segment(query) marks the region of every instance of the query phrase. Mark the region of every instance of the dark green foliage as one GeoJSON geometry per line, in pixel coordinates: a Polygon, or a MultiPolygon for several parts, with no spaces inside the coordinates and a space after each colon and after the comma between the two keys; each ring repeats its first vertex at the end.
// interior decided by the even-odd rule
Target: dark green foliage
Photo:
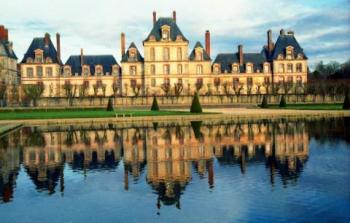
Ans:
{"type": "Polygon", "coordinates": [[[191,124],[191,126],[195,135],[195,138],[200,141],[204,140],[203,139],[203,134],[200,129],[201,129],[202,121],[192,121],[191,124]]]}
{"type": "Polygon", "coordinates": [[[152,108],[151,106],[151,111],[159,111],[160,110],[158,104],[156,97],[154,95],[153,99],[152,108]]]}
{"type": "Polygon", "coordinates": [[[191,113],[202,113],[202,109],[199,99],[198,93],[196,92],[192,101],[192,104],[190,110],[191,113]]]}
{"type": "Polygon", "coordinates": [[[286,100],[284,95],[282,95],[280,102],[279,107],[286,107],[287,105],[286,100]]]}
{"type": "Polygon", "coordinates": [[[349,91],[347,90],[345,94],[345,97],[343,105],[343,109],[349,110],[350,108],[350,102],[349,91]]]}
{"type": "Polygon", "coordinates": [[[113,107],[113,102],[111,96],[108,100],[107,109],[105,110],[109,111],[113,111],[114,110],[113,107]]]}
{"type": "Polygon", "coordinates": [[[268,108],[267,96],[265,95],[264,94],[262,101],[262,102],[260,107],[263,108],[268,108]]]}
{"type": "Polygon", "coordinates": [[[158,122],[153,122],[153,127],[154,131],[157,131],[158,129],[158,122]]]}

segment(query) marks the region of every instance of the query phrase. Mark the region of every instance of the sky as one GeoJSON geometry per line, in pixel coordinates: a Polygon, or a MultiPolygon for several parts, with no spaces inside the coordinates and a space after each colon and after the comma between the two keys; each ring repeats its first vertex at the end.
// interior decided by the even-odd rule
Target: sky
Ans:
{"type": "Polygon", "coordinates": [[[174,9],[177,13],[177,23],[185,36],[190,42],[190,51],[197,41],[204,43],[204,36],[206,29],[211,31],[211,47],[213,60],[218,53],[232,53],[237,52],[237,45],[244,44],[244,52],[259,52],[266,43],[266,30],[271,29],[273,33],[273,39],[277,40],[280,29],[293,30],[298,41],[309,59],[310,67],[321,60],[325,62],[334,61],[344,62],[350,59],[350,0],[229,0],[129,0],[8,0],[0,0],[0,23],[8,27],[10,41],[13,41],[15,51],[20,61],[34,37],[43,37],[46,32],[50,33],[54,44],[57,31],[61,34],[61,43],[62,61],[66,61],[70,55],[80,55],[80,49],[84,48],[84,54],[112,54],[120,62],[120,33],[125,31],[127,46],[133,41],[143,54],[142,42],[151,30],[152,26],[152,12],[157,11],[157,17],[171,17],[174,9]]]}

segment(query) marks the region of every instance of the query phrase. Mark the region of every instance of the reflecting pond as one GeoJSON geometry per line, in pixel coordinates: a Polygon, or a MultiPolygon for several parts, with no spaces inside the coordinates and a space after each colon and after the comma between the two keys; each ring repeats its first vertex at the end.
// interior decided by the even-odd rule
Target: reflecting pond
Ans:
{"type": "Polygon", "coordinates": [[[281,119],[277,120],[197,122],[171,123],[148,123],[124,125],[113,124],[58,126],[29,126],[14,131],[0,139],[0,222],[7,222],[187,222],[350,222],[350,118],[328,118],[326,119],[281,119]]]}

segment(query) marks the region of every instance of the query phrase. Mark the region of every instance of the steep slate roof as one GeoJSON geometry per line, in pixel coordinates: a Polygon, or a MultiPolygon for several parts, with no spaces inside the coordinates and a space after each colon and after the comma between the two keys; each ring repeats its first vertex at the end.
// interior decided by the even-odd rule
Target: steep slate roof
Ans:
{"type": "MultiPolygon", "coordinates": [[[[112,66],[114,65],[118,65],[117,61],[115,59],[112,55],[84,55],[83,57],[83,61],[84,65],[89,65],[90,67],[90,71],[91,75],[94,75],[95,71],[95,65],[102,65],[103,67],[103,72],[105,75],[108,71],[111,76],[112,72],[112,66]]],[[[80,77],[82,70],[80,62],[81,56],[79,55],[74,55],[69,57],[69,58],[65,64],[71,66],[71,72],[74,76],[77,72],[80,77]]]]}
{"type": "Polygon", "coordinates": [[[145,41],[149,41],[150,37],[151,36],[153,35],[155,37],[156,41],[160,41],[162,39],[161,34],[161,28],[163,25],[167,25],[170,26],[170,39],[173,41],[175,41],[177,36],[180,35],[184,41],[188,41],[182,33],[181,31],[174,20],[172,19],[174,18],[164,18],[160,17],[154,25],[150,33],[146,39],[145,41]]]}
{"type": "Polygon", "coordinates": [[[283,35],[279,35],[273,51],[270,58],[268,59],[277,59],[277,58],[279,54],[285,55],[285,53],[286,47],[291,46],[294,48],[294,53],[295,59],[299,53],[302,54],[305,59],[307,59],[307,58],[299,44],[294,36],[294,34],[285,34],[283,35]]]}
{"type": "Polygon", "coordinates": [[[203,50],[203,60],[206,61],[210,61],[211,59],[204,48],[203,48],[202,44],[198,41],[195,46],[190,55],[189,58],[190,61],[194,61],[195,59],[195,49],[198,48],[202,48],[203,50]]]}
{"type": "MultiPolygon", "coordinates": [[[[232,64],[234,63],[238,63],[239,65],[239,53],[235,53],[231,54],[218,54],[213,64],[217,63],[221,65],[221,72],[225,74],[225,69],[228,73],[232,72],[232,64]]],[[[263,67],[263,63],[267,61],[264,55],[263,55],[259,53],[246,53],[243,55],[244,65],[240,67],[240,71],[241,73],[245,72],[245,64],[249,62],[253,64],[254,71],[256,72],[259,69],[262,73],[263,67]]]]}
{"type": "Polygon", "coordinates": [[[53,63],[60,63],[60,62],[57,57],[57,53],[56,49],[51,40],[50,38],[48,47],[45,47],[45,43],[44,38],[34,38],[30,46],[24,56],[21,63],[25,63],[27,59],[27,58],[31,57],[33,60],[35,57],[35,52],[33,52],[37,49],[39,49],[43,50],[44,54],[44,58],[45,60],[48,56],[49,57],[52,59],[53,63]]]}
{"type": "Polygon", "coordinates": [[[132,42],[129,47],[127,51],[122,57],[121,63],[122,62],[143,62],[144,60],[144,59],[140,53],[134,42],[132,42]],[[129,60],[129,51],[131,48],[135,48],[136,50],[136,60],[129,60]]]}
{"type": "Polygon", "coordinates": [[[13,50],[12,48],[11,50],[10,44],[12,44],[8,41],[2,40],[0,40],[0,56],[3,56],[11,58],[17,60],[17,57],[14,51],[13,50]]]}

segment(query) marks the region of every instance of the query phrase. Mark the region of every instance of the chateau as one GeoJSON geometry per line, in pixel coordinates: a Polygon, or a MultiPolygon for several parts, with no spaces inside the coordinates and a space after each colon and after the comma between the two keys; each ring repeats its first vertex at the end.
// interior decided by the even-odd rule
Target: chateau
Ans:
{"type": "MultiPolygon", "coordinates": [[[[181,31],[178,25],[175,10],[172,17],[163,17],[157,18],[156,12],[153,12],[153,24],[150,32],[143,42],[143,55],[133,41],[126,49],[126,35],[121,33],[121,60],[120,65],[112,55],[85,55],[83,50],[77,55],[72,55],[64,64],[61,60],[61,51],[60,34],[56,33],[56,47],[52,42],[49,33],[40,38],[34,38],[20,64],[21,78],[21,85],[36,84],[42,84],[44,88],[43,97],[65,97],[69,95],[73,97],[90,96],[114,96],[191,95],[197,91],[202,95],[247,94],[259,94],[270,93],[273,89],[277,92],[284,93],[281,85],[288,84],[297,86],[307,82],[308,59],[296,39],[293,32],[281,30],[277,41],[273,42],[271,29],[267,31],[267,42],[258,53],[245,53],[243,45],[239,45],[236,52],[218,54],[214,60],[211,54],[211,40],[210,31],[205,31],[205,43],[197,42],[193,49],[189,49],[189,41],[181,31]]],[[[14,52],[12,58],[15,58],[14,52]]]]}

